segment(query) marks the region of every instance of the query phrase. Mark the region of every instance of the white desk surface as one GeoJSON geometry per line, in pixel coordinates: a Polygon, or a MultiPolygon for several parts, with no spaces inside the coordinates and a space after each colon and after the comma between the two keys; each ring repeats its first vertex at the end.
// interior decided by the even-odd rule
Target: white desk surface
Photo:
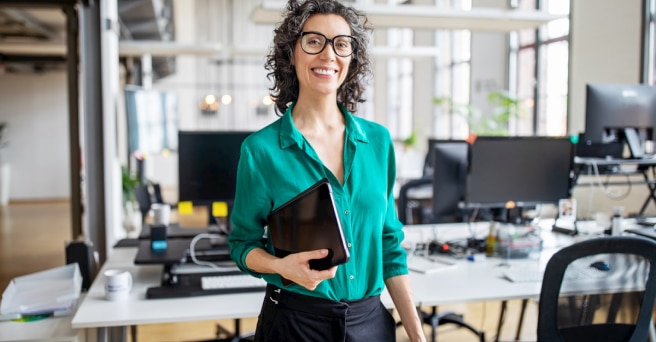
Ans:
{"type": "Polygon", "coordinates": [[[101,269],[87,294],[85,299],[78,309],[72,321],[73,328],[85,328],[123,326],[160,323],[253,317],[257,316],[262,303],[264,293],[260,292],[240,294],[203,296],[168,299],[146,299],[145,294],[148,287],[159,286],[162,272],[162,266],[138,266],[133,264],[138,248],[128,248],[116,248],[101,269]],[[133,288],[129,299],[122,301],[109,301],[104,298],[103,271],[111,268],[118,268],[127,270],[133,275],[133,288]]]}
{"type": "MultiPolygon", "coordinates": [[[[65,342],[84,341],[84,335],[81,330],[72,328],[71,323],[73,316],[72,314],[66,316],[52,317],[36,321],[26,322],[0,321],[0,341],[29,342],[65,342]]],[[[79,303],[84,299],[84,294],[78,302],[79,303]]]]}
{"type": "MultiPolygon", "coordinates": [[[[168,299],[146,299],[145,294],[148,287],[159,286],[162,266],[138,266],[133,264],[137,248],[116,248],[103,266],[74,317],[72,321],[72,328],[86,328],[109,327],[175,322],[256,317],[259,313],[263,298],[263,292],[241,294],[217,295],[168,299]],[[111,302],[104,299],[102,271],[111,268],[129,269],[134,278],[134,286],[129,299],[124,301],[111,302]]],[[[535,298],[539,296],[541,283],[512,283],[502,277],[504,268],[497,265],[504,260],[496,258],[490,258],[484,261],[469,262],[465,260],[459,261],[463,266],[429,274],[410,273],[413,293],[417,305],[439,305],[443,304],[502,300],[522,298],[535,298]]],[[[470,232],[464,223],[452,225],[422,225],[406,227],[406,240],[431,237],[468,236],[470,232]]],[[[563,245],[571,243],[571,238],[561,235],[555,236],[550,231],[546,233],[545,248],[543,255],[539,260],[510,260],[511,264],[539,263],[542,268],[550,255],[563,245]]],[[[474,229],[479,237],[487,233],[487,224],[477,224],[474,229]]],[[[386,307],[392,307],[391,299],[386,291],[381,298],[386,307]]]]}
{"type": "Polygon", "coordinates": [[[31,342],[57,341],[58,342],[71,341],[71,342],[81,340],[81,332],[71,327],[71,322],[72,316],[66,316],[62,317],[52,317],[38,321],[28,322],[14,322],[10,321],[0,322],[0,341],[31,342]]]}

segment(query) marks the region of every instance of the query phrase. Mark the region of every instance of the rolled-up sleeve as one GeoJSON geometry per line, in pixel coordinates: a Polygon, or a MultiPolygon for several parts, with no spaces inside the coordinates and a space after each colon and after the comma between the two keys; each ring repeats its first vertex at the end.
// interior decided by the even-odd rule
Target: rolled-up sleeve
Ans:
{"type": "Polygon", "coordinates": [[[396,166],[394,147],[390,136],[389,138],[388,151],[388,164],[389,166],[387,174],[387,203],[383,227],[383,278],[386,279],[391,277],[408,273],[406,252],[401,245],[404,238],[403,225],[398,218],[393,190],[396,177],[396,173],[395,164],[396,166]]]}
{"type": "Polygon", "coordinates": [[[233,228],[228,238],[229,247],[232,260],[244,271],[258,277],[262,275],[251,270],[246,265],[245,260],[248,253],[255,248],[265,248],[263,240],[266,217],[271,209],[271,204],[266,193],[265,181],[259,165],[255,160],[254,150],[249,147],[248,138],[242,145],[238,169],[235,199],[231,216],[231,223],[233,228]]]}

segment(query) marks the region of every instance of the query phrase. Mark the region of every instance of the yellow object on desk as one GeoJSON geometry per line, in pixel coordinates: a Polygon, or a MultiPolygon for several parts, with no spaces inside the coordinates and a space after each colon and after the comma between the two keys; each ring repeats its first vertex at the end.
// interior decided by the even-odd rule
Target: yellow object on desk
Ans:
{"type": "Polygon", "coordinates": [[[181,215],[189,215],[193,214],[193,203],[190,201],[182,201],[178,203],[178,214],[181,215]]]}
{"type": "Polygon", "coordinates": [[[217,217],[227,217],[228,215],[228,206],[226,202],[213,202],[212,205],[212,216],[217,217]]]}

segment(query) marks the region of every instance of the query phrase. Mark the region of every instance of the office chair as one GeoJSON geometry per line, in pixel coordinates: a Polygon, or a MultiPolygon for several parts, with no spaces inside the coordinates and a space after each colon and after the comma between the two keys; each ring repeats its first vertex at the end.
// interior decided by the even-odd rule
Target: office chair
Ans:
{"type": "Polygon", "coordinates": [[[153,203],[164,204],[168,204],[170,205],[172,209],[177,208],[177,204],[173,204],[164,202],[162,194],[161,187],[159,183],[152,183],[152,187],[153,193],[152,191],[153,199],[153,203]]]}
{"type": "Polygon", "coordinates": [[[483,331],[479,331],[471,325],[465,322],[463,318],[463,315],[448,311],[437,313],[437,306],[432,306],[430,312],[422,311],[418,309],[419,316],[423,323],[431,325],[431,337],[430,341],[435,342],[437,339],[437,327],[444,324],[454,324],[459,327],[464,328],[470,331],[479,338],[481,342],[485,342],[485,335],[483,331]]]}
{"type": "Polygon", "coordinates": [[[147,216],[151,208],[152,202],[153,204],[153,199],[149,189],[149,186],[145,184],[141,184],[136,187],[134,191],[137,202],[142,215],[142,224],[145,224],[147,216]]]}
{"type": "Polygon", "coordinates": [[[229,331],[229,330],[222,326],[217,324],[216,338],[207,340],[193,341],[191,342],[243,342],[254,341],[255,331],[243,334],[241,332],[241,319],[234,319],[234,332],[229,331]]]}
{"type": "Polygon", "coordinates": [[[539,302],[537,337],[539,341],[647,341],[650,334],[653,342],[653,331],[652,314],[656,297],[656,241],[638,236],[609,236],[582,241],[564,248],[553,255],[548,262],[544,274],[539,302]]]}
{"type": "Polygon", "coordinates": [[[407,212],[410,208],[408,206],[409,202],[408,198],[408,194],[410,190],[423,187],[432,184],[432,175],[431,175],[416,179],[410,180],[403,185],[400,189],[398,199],[398,216],[400,221],[404,224],[413,224],[412,214],[407,212]]]}

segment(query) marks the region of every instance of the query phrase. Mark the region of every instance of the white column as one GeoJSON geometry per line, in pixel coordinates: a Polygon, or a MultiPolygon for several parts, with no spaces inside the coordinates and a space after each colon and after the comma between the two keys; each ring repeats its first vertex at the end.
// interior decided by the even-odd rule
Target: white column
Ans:
{"type": "Polygon", "coordinates": [[[104,184],[105,196],[106,249],[109,255],[116,241],[126,235],[121,224],[122,209],[121,202],[122,190],[121,166],[116,146],[116,107],[120,90],[119,83],[119,55],[118,51],[119,29],[117,0],[106,0],[101,2],[100,12],[101,24],[101,52],[102,112],[102,117],[104,135],[103,140],[103,155],[105,180],[104,184]]]}

